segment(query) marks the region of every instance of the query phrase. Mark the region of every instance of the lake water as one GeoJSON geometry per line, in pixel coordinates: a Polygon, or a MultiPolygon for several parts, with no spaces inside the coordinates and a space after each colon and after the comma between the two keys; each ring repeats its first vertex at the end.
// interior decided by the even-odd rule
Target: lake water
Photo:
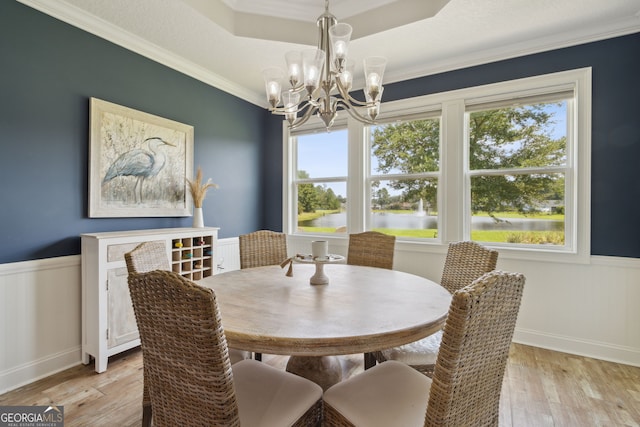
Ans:
{"type": "MultiPolygon", "coordinates": [[[[564,222],[557,220],[549,220],[518,218],[513,218],[496,223],[491,217],[472,217],[472,229],[477,230],[497,230],[520,231],[564,231],[564,222]]],[[[407,214],[375,213],[372,218],[371,228],[414,229],[433,229],[437,228],[437,217],[425,215],[407,214]]],[[[328,214],[310,221],[299,222],[298,226],[315,227],[325,227],[336,228],[346,225],[346,212],[340,213],[328,214]]]]}

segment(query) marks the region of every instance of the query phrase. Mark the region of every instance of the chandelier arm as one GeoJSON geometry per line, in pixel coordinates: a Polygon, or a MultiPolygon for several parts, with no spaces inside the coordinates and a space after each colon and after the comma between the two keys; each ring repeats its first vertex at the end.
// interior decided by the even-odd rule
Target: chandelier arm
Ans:
{"type": "Polygon", "coordinates": [[[291,88],[287,89],[287,92],[294,93],[302,93],[306,89],[304,85],[304,84],[301,83],[294,87],[289,87],[291,88]]]}
{"type": "Polygon", "coordinates": [[[299,104],[298,108],[294,111],[289,111],[283,106],[272,108],[270,106],[269,111],[273,114],[280,115],[284,115],[290,113],[299,113],[310,107],[313,108],[318,107],[310,100],[304,100],[299,104]]]}
{"type": "MultiPolygon", "coordinates": [[[[289,126],[290,129],[294,129],[302,125],[307,122],[314,112],[318,110],[318,107],[311,104],[312,103],[304,102],[306,103],[295,112],[296,114],[302,111],[306,110],[302,116],[296,118],[289,126]]],[[[275,115],[285,116],[292,113],[287,111],[284,107],[277,107],[279,108],[270,109],[271,113],[275,115]]]]}
{"type": "Polygon", "coordinates": [[[365,107],[371,107],[376,105],[376,101],[360,101],[352,97],[346,90],[342,85],[340,79],[336,77],[335,81],[339,92],[343,100],[353,105],[365,107]]]}
{"type": "Polygon", "coordinates": [[[298,109],[296,113],[303,112],[301,111],[308,110],[304,112],[303,117],[308,116],[310,116],[316,109],[317,111],[317,107],[318,106],[313,103],[306,101],[304,105],[298,109]]]}
{"type": "Polygon", "coordinates": [[[338,100],[338,107],[346,111],[350,116],[359,121],[366,124],[376,124],[376,122],[360,114],[357,109],[348,103],[343,100],[338,100]]]}

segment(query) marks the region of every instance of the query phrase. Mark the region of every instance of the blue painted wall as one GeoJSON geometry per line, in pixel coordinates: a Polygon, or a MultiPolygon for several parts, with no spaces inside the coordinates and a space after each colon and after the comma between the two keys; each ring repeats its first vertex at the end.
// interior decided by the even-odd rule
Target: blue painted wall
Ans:
{"type": "MultiPolygon", "coordinates": [[[[631,35],[488,64],[386,85],[382,101],[390,101],[544,74],[585,67],[592,67],[592,135],[591,254],[596,255],[618,256],[640,258],[640,33],[631,35]]],[[[283,163],[275,162],[265,170],[267,176],[280,176],[283,163]]],[[[273,143],[281,137],[282,132],[274,124],[269,134],[273,143]]],[[[281,213],[281,207],[274,204],[267,207],[270,211],[267,217],[274,218],[281,213]]],[[[281,193],[281,186],[272,188],[273,195],[281,193]]]]}
{"type": "Polygon", "coordinates": [[[265,202],[262,219],[264,229],[282,231],[282,225],[283,175],[283,157],[282,124],[282,116],[277,116],[269,114],[268,118],[265,123],[264,132],[266,143],[263,157],[264,161],[263,167],[264,173],[263,180],[263,194],[265,194],[265,202]]]}
{"type": "Polygon", "coordinates": [[[88,168],[89,98],[94,97],[194,126],[195,131],[194,166],[201,165],[205,179],[211,177],[221,188],[209,192],[204,204],[205,224],[221,227],[220,236],[228,237],[261,228],[263,219],[262,158],[265,141],[262,130],[268,113],[260,108],[14,1],[1,1],[0,6],[0,263],[76,254],[80,252],[79,235],[84,232],[189,226],[192,218],[87,218],[88,168]]]}
{"type": "MultiPolygon", "coordinates": [[[[262,109],[14,1],[0,1],[0,239],[0,264],[80,253],[79,233],[100,231],[189,226],[191,218],[87,218],[89,102],[91,96],[191,125],[195,127],[195,165],[201,165],[205,175],[221,186],[205,199],[205,224],[221,227],[220,237],[229,237],[262,228],[281,230],[282,198],[282,136],[280,119],[262,109]]],[[[627,36],[387,85],[383,99],[387,101],[534,75],[589,66],[593,67],[592,255],[640,257],[640,181],[636,166],[640,158],[640,34],[627,36]]]]}

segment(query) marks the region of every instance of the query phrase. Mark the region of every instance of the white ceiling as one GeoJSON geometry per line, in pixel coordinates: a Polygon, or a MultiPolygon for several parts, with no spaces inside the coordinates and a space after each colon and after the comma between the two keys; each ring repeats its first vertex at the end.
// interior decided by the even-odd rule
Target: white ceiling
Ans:
{"type": "MultiPolygon", "coordinates": [[[[640,0],[330,0],[330,11],[338,20],[351,23],[355,30],[348,55],[359,63],[367,56],[385,56],[388,60],[384,81],[388,83],[517,56],[633,33],[640,32],[640,0]]],[[[297,50],[317,44],[316,18],[324,12],[324,0],[16,0],[22,3],[132,50],[248,101],[266,107],[261,70],[269,66],[284,66],[284,54],[290,50],[297,50]]],[[[355,87],[362,87],[361,79],[354,82],[355,87]]],[[[356,75],[362,72],[356,67],[356,75]]]]}

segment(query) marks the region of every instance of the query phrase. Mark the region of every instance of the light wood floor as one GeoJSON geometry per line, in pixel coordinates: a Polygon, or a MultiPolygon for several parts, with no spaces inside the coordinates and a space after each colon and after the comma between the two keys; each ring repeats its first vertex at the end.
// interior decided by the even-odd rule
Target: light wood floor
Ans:
{"type": "MultiPolygon", "coordinates": [[[[569,427],[610,426],[640,426],[640,368],[575,356],[522,345],[513,344],[501,393],[500,427],[555,426],[569,427]]],[[[64,405],[65,427],[130,426],[139,426],[141,422],[142,360],[140,349],[135,349],[111,358],[106,373],[96,374],[92,365],[75,367],[0,396],[0,405],[64,405]]],[[[362,371],[362,355],[342,356],[343,369],[346,375],[355,375],[362,371]]],[[[286,365],[286,357],[264,355],[264,362],[282,368],[286,365]]]]}

